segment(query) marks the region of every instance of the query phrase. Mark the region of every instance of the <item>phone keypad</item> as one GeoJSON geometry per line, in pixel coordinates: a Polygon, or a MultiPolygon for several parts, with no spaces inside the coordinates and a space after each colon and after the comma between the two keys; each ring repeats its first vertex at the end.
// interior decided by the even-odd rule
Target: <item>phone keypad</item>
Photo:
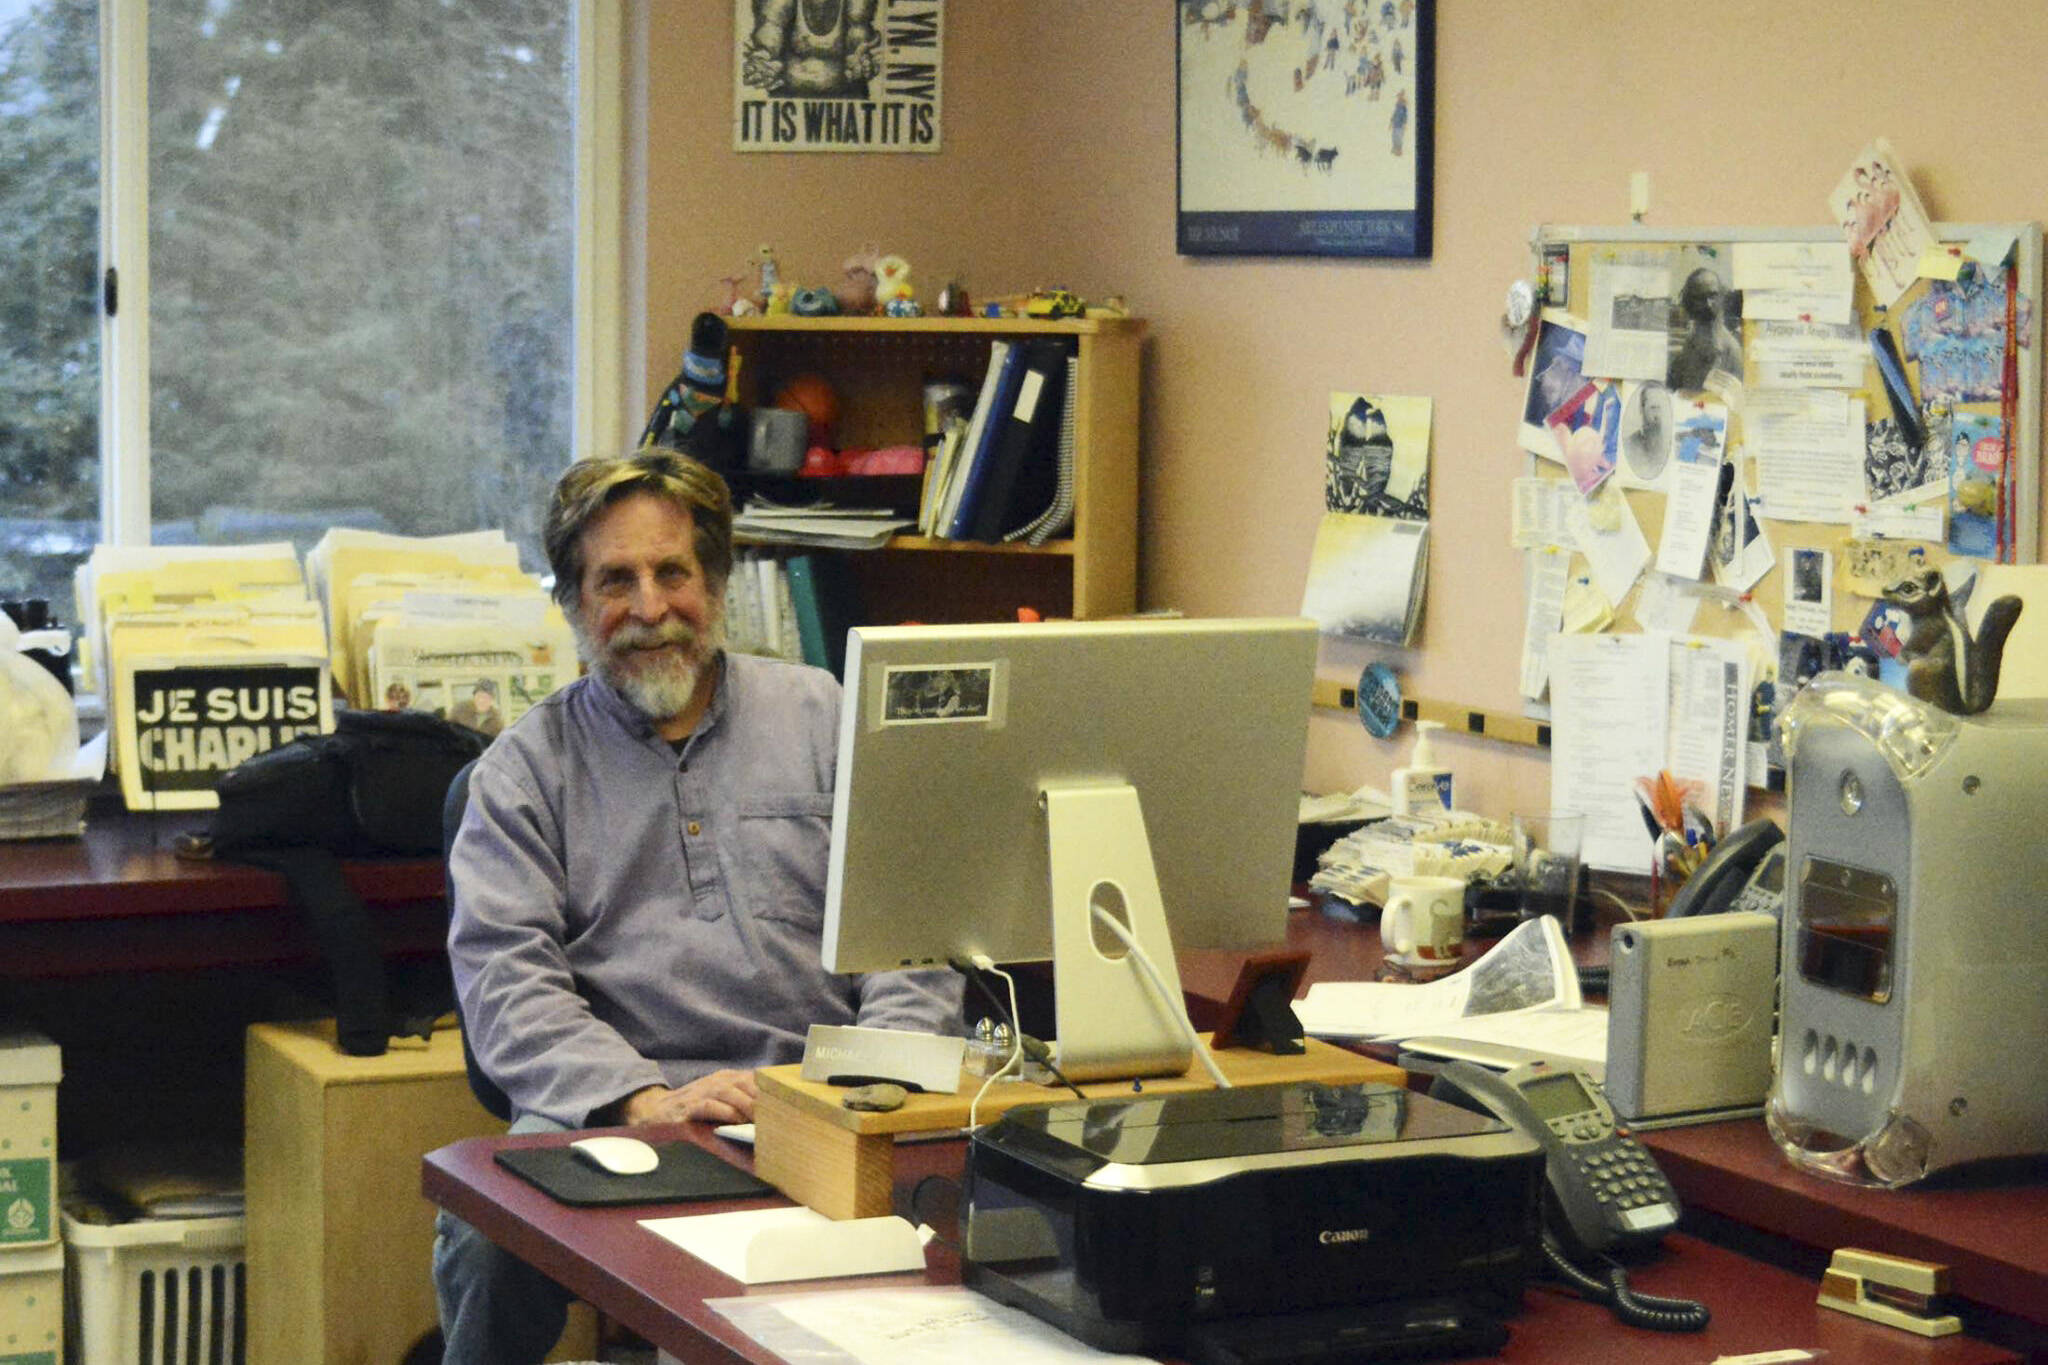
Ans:
{"type": "Polygon", "coordinates": [[[1571,1155],[1598,1203],[1626,1211],[1656,1205],[1674,1203],[1669,1185],[1646,1151],[1634,1142],[1611,1141],[1598,1144],[1585,1151],[1573,1150],[1571,1155]]]}

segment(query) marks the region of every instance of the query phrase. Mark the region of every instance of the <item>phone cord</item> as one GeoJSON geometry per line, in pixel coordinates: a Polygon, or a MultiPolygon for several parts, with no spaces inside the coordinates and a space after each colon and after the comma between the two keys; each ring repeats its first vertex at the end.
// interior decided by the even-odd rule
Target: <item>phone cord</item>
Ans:
{"type": "Polygon", "coordinates": [[[1559,1278],[1591,1300],[1608,1305],[1618,1320],[1629,1326],[1668,1332],[1697,1332],[1706,1329],[1711,1314],[1704,1305],[1694,1301],[1637,1294],[1628,1288],[1626,1269],[1619,1265],[1611,1266],[1605,1279],[1589,1273],[1569,1260],[1552,1235],[1546,1232],[1541,1237],[1541,1249],[1547,1266],[1559,1278]]]}

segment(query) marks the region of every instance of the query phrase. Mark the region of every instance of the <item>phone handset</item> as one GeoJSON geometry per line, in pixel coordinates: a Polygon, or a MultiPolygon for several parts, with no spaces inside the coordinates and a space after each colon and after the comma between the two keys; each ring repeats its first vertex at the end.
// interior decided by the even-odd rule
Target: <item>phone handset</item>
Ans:
{"type": "Polygon", "coordinates": [[[1598,1274],[1578,1264],[1587,1258],[1652,1245],[1677,1223],[1680,1210],[1677,1195],[1642,1143],[1617,1125],[1612,1109],[1584,1071],[1543,1061],[1526,1063],[1502,1074],[1467,1062],[1451,1060],[1440,1069],[1430,1094],[1490,1113],[1540,1142],[1546,1156],[1543,1251],[1549,1270],[1588,1297],[1608,1304],[1626,1324],[1668,1331],[1700,1331],[1706,1326],[1709,1311],[1695,1302],[1636,1295],[1628,1288],[1625,1268],[1613,1262],[1598,1274]]]}

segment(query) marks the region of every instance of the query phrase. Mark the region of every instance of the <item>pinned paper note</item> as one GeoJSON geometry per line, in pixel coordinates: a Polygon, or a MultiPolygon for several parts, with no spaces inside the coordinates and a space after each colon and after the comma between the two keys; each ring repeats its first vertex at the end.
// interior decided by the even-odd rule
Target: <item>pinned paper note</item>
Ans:
{"type": "Polygon", "coordinates": [[[1888,308],[1916,281],[1923,252],[1935,243],[1930,220],[1888,141],[1881,137],[1865,148],[1828,196],[1828,209],[1841,229],[1853,261],[1859,266],[1877,303],[1888,308]]]}
{"type": "Polygon", "coordinates": [[[1791,552],[1790,572],[1784,604],[1784,627],[1787,631],[1813,636],[1825,635],[1832,627],[1832,556],[1827,550],[1818,548],[1793,548],[1791,552]]]}

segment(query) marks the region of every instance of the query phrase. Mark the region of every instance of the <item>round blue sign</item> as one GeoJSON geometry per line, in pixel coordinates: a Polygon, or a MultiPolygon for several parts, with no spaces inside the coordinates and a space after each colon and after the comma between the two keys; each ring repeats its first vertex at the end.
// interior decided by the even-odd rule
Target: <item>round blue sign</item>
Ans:
{"type": "Polygon", "coordinates": [[[1367,731],[1376,737],[1384,739],[1392,735],[1401,718],[1402,700],[1397,674],[1384,663],[1376,662],[1369,665],[1361,672],[1356,693],[1356,706],[1361,721],[1367,731]]]}

